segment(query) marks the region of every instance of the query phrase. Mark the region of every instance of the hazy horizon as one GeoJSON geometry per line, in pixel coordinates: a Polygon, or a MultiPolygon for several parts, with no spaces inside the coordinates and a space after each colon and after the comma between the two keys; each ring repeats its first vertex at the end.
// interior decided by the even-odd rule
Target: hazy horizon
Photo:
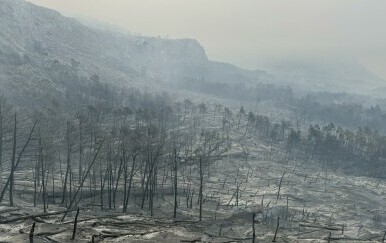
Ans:
{"type": "Polygon", "coordinates": [[[361,1],[362,0],[340,1],[331,0],[323,1],[297,0],[291,2],[244,0],[245,1],[225,0],[197,1],[177,0],[158,1],[154,0],[135,0],[131,1],[119,0],[110,1],[104,0],[85,0],[81,1],[71,0],[29,0],[35,4],[54,9],[66,15],[78,15],[115,25],[133,32],[149,36],[158,36],[172,38],[193,38],[198,40],[204,47],[210,59],[232,63],[239,66],[252,69],[259,68],[270,62],[297,59],[322,58],[341,58],[356,60],[384,79],[386,79],[386,29],[382,27],[382,23],[386,22],[386,15],[383,14],[386,9],[386,2],[381,0],[361,1]]]}

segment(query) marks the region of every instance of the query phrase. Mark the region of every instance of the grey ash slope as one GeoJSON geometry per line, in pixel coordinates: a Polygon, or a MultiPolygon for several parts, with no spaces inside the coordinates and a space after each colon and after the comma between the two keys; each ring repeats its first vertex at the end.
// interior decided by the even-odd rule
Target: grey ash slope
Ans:
{"type": "MultiPolygon", "coordinates": [[[[80,22],[72,18],[65,17],[55,11],[34,5],[23,0],[0,0],[0,91],[7,94],[9,99],[22,104],[30,102],[31,98],[42,97],[42,94],[61,93],[81,90],[80,83],[88,82],[93,74],[101,75],[101,81],[111,84],[154,90],[191,89],[194,82],[205,88],[207,83],[222,84],[243,84],[253,86],[258,82],[274,83],[280,85],[289,85],[303,91],[315,90],[360,92],[374,95],[374,88],[383,85],[383,81],[362,67],[345,63],[337,65],[329,62],[325,63],[288,63],[275,65],[268,70],[274,75],[258,70],[250,71],[239,68],[233,65],[209,60],[204,49],[195,39],[181,39],[177,40],[138,36],[105,28],[100,29],[80,22]]],[[[193,92],[201,92],[198,88],[193,92]]]]}
{"type": "Polygon", "coordinates": [[[0,86],[3,92],[23,97],[24,93],[34,89],[47,89],[47,87],[60,92],[64,92],[70,84],[76,86],[76,79],[87,79],[94,74],[100,75],[103,81],[116,84],[144,87],[149,86],[154,88],[173,86],[179,82],[190,82],[196,80],[231,82],[235,80],[239,82],[253,83],[258,80],[269,76],[265,72],[255,71],[246,71],[228,64],[212,62],[208,59],[203,48],[197,41],[190,39],[175,40],[137,36],[92,28],[84,25],[74,19],[63,16],[55,11],[34,5],[22,0],[0,0],[0,86]]]}

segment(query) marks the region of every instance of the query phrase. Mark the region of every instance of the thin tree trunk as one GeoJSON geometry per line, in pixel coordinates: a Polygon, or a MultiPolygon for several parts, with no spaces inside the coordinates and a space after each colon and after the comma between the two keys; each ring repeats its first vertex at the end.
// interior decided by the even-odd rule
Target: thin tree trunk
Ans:
{"type": "Polygon", "coordinates": [[[67,187],[68,179],[71,168],[71,148],[70,141],[69,128],[69,124],[67,121],[66,130],[67,150],[66,166],[67,166],[66,170],[65,179],[63,187],[62,198],[62,204],[65,202],[66,196],[67,187]]]}
{"type": "Polygon", "coordinates": [[[255,227],[255,217],[256,213],[253,213],[252,222],[252,228],[253,232],[252,237],[252,243],[255,243],[256,238],[255,227]]]}
{"type": "Polygon", "coordinates": [[[199,198],[199,221],[202,221],[202,213],[203,197],[203,179],[202,162],[202,158],[200,155],[199,164],[200,181],[199,198]]]}
{"type": "Polygon", "coordinates": [[[71,240],[75,240],[77,227],[77,223],[79,214],[79,208],[78,206],[74,222],[73,233],[71,239],[71,240]]]}
{"type": "Polygon", "coordinates": [[[3,167],[3,135],[3,120],[2,105],[0,100],[0,188],[2,187],[2,183],[3,167]]]}
{"type": "Polygon", "coordinates": [[[40,173],[37,170],[37,166],[38,160],[35,165],[34,172],[34,207],[36,207],[37,203],[37,173],[40,173]]]}
{"type": "Polygon", "coordinates": [[[130,174],[128,189],[126,190],[128,190],[126,196],[126,201],[125,199],[126,204],[124,206],[124,212],[128,211],[127,210],[128,203],[130,195],[131,188],[134,174],[135,164],[136,160],[136,156],[133,156],[132,161],[133,159],[132,166],[130,174]]]}
{"type": "Polygon", "coordinates": [[[81,179],[83,171],[82,167],[83,149],[82,132],[82,123],[81,119],[83,118],[79,118],[79,157],[78,174],[79,174],[78,176],[79,184],[81,181],[81,179]]]}
{"type": "MultiPolygon", "coordinates": [[[[103,144],[103,140],[97,149],[97,150],[95,154],[93,159],[88,167],[88,168],[82,179],[82,180],[70,202],[69,207],[68,205],[67,209],[71,209],[79,192],[83,186],[84,183],[91,169],[94,164],[103,144]]],[[[63,216],[61,220],[64,221],[65,218],[67,214],[67,211],[63,216]]],[[[76,206],[78,203],[77,201],[76,206]]]]}
{"type": "Polygon", "coordinates": [[[277,232],[278,234],[279,224],[280,219],[278,216],[277,221],[277,226],[275,232],[274,237],[272,242],[276,242],[277,232]]]}
{"type": "Polygon", "coordinates": [[[173,216],[174,220],[176,218],[177,210],[177,198],[178,192],[177,185],[178,187],[177,178],[177,152],[175,147],[174,152],[174,212],[173,216]]]}
{"type": "Polygon", "coordinates": [[[33,243],[34,233],[36,222],[34,222],[29,233],[29,239],[30,243],[33,243]]]}
{"type": "Polygon", "coordinates": [[[13,145],[11,163],[11,169],[10,180],[9,197],[10,205],[13,206],[13,194],[14,176],[15,163],[16,153],[16,145],[17,137],[16,139],[17,127],[17,116],[15,112],[14,118],[14,122],[13,137],[13,145]]]}
{"type": "MultiPolygon", "coordinates": [[[[11,172],[3,189],[0,195],[0,203],[1,203],[3,199],[8,186],[10,185],[11,181],[13,178],[14,173],[20,161],[22,156],[30,141],[36,125],[36,123],[34,123],[32,128],[27,139],[27,140],[18,156],[18,158],[16,161],[16,162],[12,168],[11,166],[11,172]]],[[[16,143],[15,146],[14,150],[16,150],[16,143]]],[[[16,135],[15,138],[14,140],[16,141],[16,135]]],[[[15,115],[15,120],[16,118],[16,113],[15,115]]],[[[15,129],[15,134],[16,134],[16,130],[15,129]]]]}
{"type": "Polygon", "coordinates": [[[41,164],[41,168],[42,184],[43,196],[42,194],[43,204],[43,209],[45,214],[46,212],[46,192],[45,175],[44,160],[43,156],[41,138],[39,134],[39,156],[38,156],[40,164],[41,164]]]}
{"type": "Polygon", "coordinates": [[[281,187],[283,179],[284,175],[285,177],[286,172],[284,172],[280,180],[279,185],[278,192],[277,193],[276,204],[278,200],[279,199],[281,187]]]}
{"type": "Polygon", "coordinates": [[[113,196],[113,205],[115,211],[116,205],[116,198],[119,182],[122,172],[123,168],[123,164],[124,162],[122,158],[120,164],[118,171],[118,175],[117,177],[115,186],[113,196]]]}
{"type": "Polygon", "coordinates": [[[55,180],[54,171],[54,167],[53,165],[51,170],[52,176],[51,175],[52,179],[52,204],[53,204],[57,203],[55,201],[55,180]]]}

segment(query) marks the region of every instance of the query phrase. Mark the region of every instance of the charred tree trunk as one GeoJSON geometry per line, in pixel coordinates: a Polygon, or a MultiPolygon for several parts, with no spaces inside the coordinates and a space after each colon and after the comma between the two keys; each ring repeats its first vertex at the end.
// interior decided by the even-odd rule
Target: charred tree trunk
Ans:
{"type": "Polygon", "coordinates": [[[113,207],[115,211],[116,205],[116,198],[119,182],[120,178],[122,173],[124,160],[122,158],[121,160],[118,171],[118,175],[116,179],[116,182],[113,194],[113,207]]]}
{"type": "Polygon", "coordinates": [[[83,168],[82,168],[83,166],[82,162],[83,156],[83,142],[82,125],[82,118],[79,118],[79,157],[78,174],[79,174],[78,176],[79,184],[81,181],[82,174],[83,168]]]}
{"type": "Polygon", "coordinates": [[[174,149],[174,158],[173,162],[174,166],[174,212],[173,216],[174,220],[176,218],[178,202],[177,201],[178,190],[177,187],[178,186],[177,179],[177,151],[178,150],[174,149]]]}
{"type": "Polygon", "coordinates": [[[71,172],[71,149],[70,138],[69,123],[67,122],[66,132],[67,148],[66,168],[66,172],[63,186],[62,197],[62,205],[65,201],[66,197],[67,186],[70,170],[71,172]]]}
{"type": "Polygon", "coordinates": [[[199,167],[200,181],[199,198],[199,221],[202,221],[202,214],[203,198],[203,179],[202,162],[202,158],[200,155],[199,163],[199,167]]]}
{"type": "Polygon", "coordinates": [[[40,134],[39,136],[39,157],[38,155],[41,170],[42,184],[42,189],[43,193],[42,197],[43,201],[43,208],[45,214],[46,212],[46,191],[45,174],[45,169],[44,165],[43,150],[41,140],[40,134]]]}
{"type": "Polygon", "coordinates": [[[79,208],[78,206],[74,222],[73,233],[71,239],[71,240],[75,240],[77,227],[77,223],[79,214],[79,208]]]}
{"type": "MultiPolygon", "coordinates": [[[[82,188],[83,188],[83,185],[90,172],[90,171],[94,164],[101,149],[103,144],[103,140],[98,147],[93,158],[84,174],[84,175],[80,184],[75,192],[74,196],[72,198],[68,207],[66,208],[71,209],[76,200],[77,196],[82,188]]],[[[61,220],[64,221],[65,218],[67,214],[67,211],[63,216],[61,220]]],[[[78,201],[77,200],[76,205],[80,202],[78,201]]]]}
{"type": "Polygon", "coordinates": [[[30,243],[33,243],[34,233],[36,222],[34,222],[29,233],[29,239],[30,243]]]}
{"type": "Polygon", "coordinates": [[[10,181],[9,196],[9,201],[11,206],[13,206],[13,194],[14,176],[15,167],[16,151],[16,145],[17,137],[16,139],[17,127],[17,116],[15,112],[14,118],[14,122],[13,137],[13,146],[12,150],[11,167],[10,181]]]}
{"type": "MultiPolygon", "coordinates": [[[[11,163],[15,165],[12,167],[11,168],[11,172],[3,189],[0,195],[0,201],[1,203],[3,199],[8,186],[10,185],[13,180],[14,173],[20,161],[22,156],[30,141],[36,125],[36,122],[35,122],[30,132],[26,142],[23,147],[18,156],[18,158],[16,161],[16,163],[11,163]]],[[[14,139],[14,145],[13,152],[17,153],[16,152],[16,113],[15,115],[15,120],[14,139]]],[[[13,196],[12,198],[12,205],[13,203],[13,196]]],[[[12,191],[10,188],[10,192],[12,191]]]]}
{"type": "Polygon", "coordinates": [[[134,174],[135,167],[136,161],[136,156],[133,156],[132,161],[132,167],[130,173],[129,184],[127,190],[126,198],[125,203],[123,210],[125,213],[127,210],[128,203],[129,201],[131,188],[134,174]]]}
{"type": "Polygon", "coordinates": [[[0,188],[2,187],[2,183],[3,167],[3,139],[4,135],[3,130],[3,120],[2,105],[0,100],[0,188]]]}

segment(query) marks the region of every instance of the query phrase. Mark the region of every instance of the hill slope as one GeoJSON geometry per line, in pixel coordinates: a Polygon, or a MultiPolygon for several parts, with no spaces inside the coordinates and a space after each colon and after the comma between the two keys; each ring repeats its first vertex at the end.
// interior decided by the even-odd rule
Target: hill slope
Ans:
{"type": "Polygon", "coordinates": [[[136,36],[87,27],[74,19],[65,17],[54,11],[20,0],[0,0],[0,7],[0,80],[0,84],[3,90],[11,97],[22,97],[32,89],[46,89],[50,86],[53,90],[64,92],[71,85],[76,87],[78,80],[85,82],[94,74],[101,75],[101,80],[117,84],[152,87],[157,88],[162,87],[167,88],[182,81],[206,80],[211,81],[232,82],[236,79],[240,82],[254,83],[261,75],[267,75],[263,72],[252,72],[243,70],[231,65],[213,62],[209,61],[202,46],[197,41],[190,39],[184,39],[176,40],[136,36]]]}

